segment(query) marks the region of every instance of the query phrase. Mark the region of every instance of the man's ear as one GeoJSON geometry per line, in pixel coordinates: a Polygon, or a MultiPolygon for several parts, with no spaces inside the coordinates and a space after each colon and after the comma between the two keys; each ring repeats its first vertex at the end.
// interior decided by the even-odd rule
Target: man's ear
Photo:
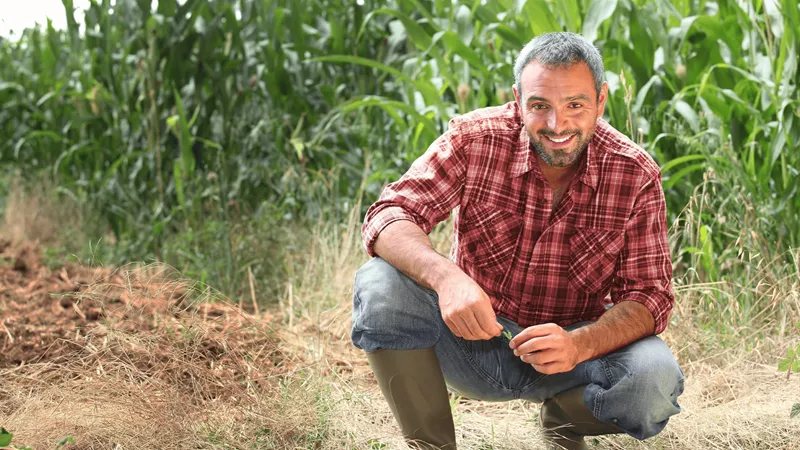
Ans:
{"type": "Polygon", "coordinates": [[[598,106],[597,119],[601,118],[603,115],[608,96],[608,83],[604,82],[601,88],[600,92],[598,96],[598,106]]]}
{"type": "Polygon", "coordinates": [[[512,87],[512,91],[514,95],[516,101],[519,106],[521,107],[520,96],[520,94],[517,89],[516,85],[513,85],[512,87]]]}

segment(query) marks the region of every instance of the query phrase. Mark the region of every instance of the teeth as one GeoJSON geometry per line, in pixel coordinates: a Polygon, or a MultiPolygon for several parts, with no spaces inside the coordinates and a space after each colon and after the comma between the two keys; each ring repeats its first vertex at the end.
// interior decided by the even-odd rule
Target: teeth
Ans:
{"type": "Polygon", "coordinates": [[[571,135],[561,139],[557,139],[552,137],[548,137],[548,139],[552,140],[552,141],[557,143],[561,143],[565,142],[571,138],[572,137],[571,135]]]}

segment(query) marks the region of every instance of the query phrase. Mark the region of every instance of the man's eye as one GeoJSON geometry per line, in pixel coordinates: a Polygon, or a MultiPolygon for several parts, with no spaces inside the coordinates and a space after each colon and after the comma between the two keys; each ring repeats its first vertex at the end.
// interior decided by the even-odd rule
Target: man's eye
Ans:
{"type": "Polygon", "coordinates": [[[579,103],[573,103],[569,106],[574,109],[581,108],[583,105],[579,103]]]}
{"type": "Polygon", "coordinates": [[[542,110],[547,109],[548,106],[543,104],[537,104],[533,105],[532,109],[537,110],[542,110]]]}

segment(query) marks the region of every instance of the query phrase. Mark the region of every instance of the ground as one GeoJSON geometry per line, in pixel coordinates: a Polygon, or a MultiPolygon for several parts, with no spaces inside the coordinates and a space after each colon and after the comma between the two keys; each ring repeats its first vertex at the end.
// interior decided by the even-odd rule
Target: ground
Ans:
{"type": "MultiPolygon", "coordinates": [[[[384,449],[403,448],[396,426],[361,353],[348,343],[350,277],[365,257],[352,250],[333,271],[319,272],[317,282],[329,285],[334,304],[327,308],[309,306],[317,285],[289,293],[279,306],[257,314],[181,277],[174,269],[161,265],[126,266],[122,268],[90,267],[71,262],[42,264],[36,244],[0,241],[0,425],[14,434],[13,445],[50,449],[69,436],[75,442],[64,447],[79,449],[195,449],[199,448],[288,449],[303,448],[384,449]]],[[[598,448],[708,449],[800,449],[800,420],[788,417],[793,403],[800,402],[800,377],[776,372],[778,354],[797,340],[797,336],[765,333],[764,329],[745,330],[725,346],[716,345],[713,332],[693,324],[691,305],[677,306],[673,323],[664,336],[687,374],[686,392],[680,399],[683,410],[659,437],[643,442],[625,436],[603,437],[593,444],[598,448]]],[[[543,449],[536,426],[539,405],[522,402],[488,403],[453,397],[453,406],[460,447],[468,449],[543,449]]],[[[788,313],[789,328],[797,317],[788,313]]]]}

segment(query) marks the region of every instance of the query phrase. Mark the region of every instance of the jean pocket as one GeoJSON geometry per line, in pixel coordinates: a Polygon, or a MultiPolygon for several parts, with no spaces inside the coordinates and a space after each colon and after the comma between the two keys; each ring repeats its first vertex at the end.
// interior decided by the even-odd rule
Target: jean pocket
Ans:
{"type": "Polygon", "coordinates": [[[621,231],[594,229],[580,229],[570,239],[570,256],[568,270],[570,286],[579,291],[589,294],[597,293],[604,290],[610,286],[616,267],[618,256],[624,244],[624,235],[621,231]]]}

